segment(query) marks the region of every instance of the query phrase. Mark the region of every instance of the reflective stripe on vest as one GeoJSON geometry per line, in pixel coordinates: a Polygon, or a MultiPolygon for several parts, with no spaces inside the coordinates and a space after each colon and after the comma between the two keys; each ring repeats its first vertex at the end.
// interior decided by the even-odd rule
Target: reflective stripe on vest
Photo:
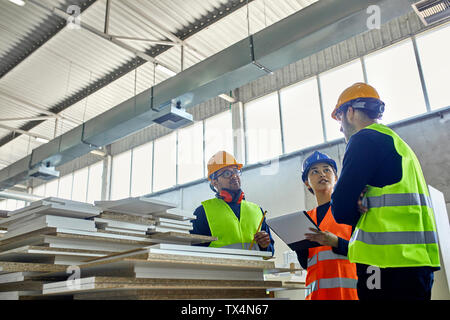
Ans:
{"type": "MultiPolygon", "coordinates": [[[[320,247],[308,248],[307,274],[306,278],[307,294],[306,300],[358,300],[356,288],[357,277],[355,265],[349,262],[346,256],[340,255],[333,252],[332,247],[328,246],[318,246],[320,247]],[[332,290],[320,290],[322,289],[334,289],[332,290]]],[[[351,226],[339,224],[335,221],[330,207],[318,227],[323,231],[328,231],[345,240],[349,240],[351,235],[351,226]]],[[[307,213],[317,225],[317,208],[307,213]]]]}
{"type": "Polygon", "coordinates": [[[325,251],[321,251],[316,254],[312,257],[308,259],[307,266],[308,268],[314,265],[319,261],[332,260],[339,259],[344,260],[348,260],[346,256],[340,255],[335,253],[331,250],[327,250],[325,251]]]}
{"type": "Polygon", "coordinates": [[[320,289],[344,288],[352,289],[356,289],[357,287],[357,279],[345,278],[333,278],[325,279],[327,278],[323,279],[320,279],[313,282],[309,285],[306,288],[306,294],[307,296],[316,291],[320,289]]]}
{"type": "Polygon", "coordinates": [[[369,208],[391,207],[394,206],[426,206],[431,208],[431,201],[429,197],[423,194],[413,193],[405,193],[401,194],[385,194],[380,196],[372,197],[367,197],[363,198],[362,204],[369,208]]]}
{"type": "Polygon", "coordinates": [[[421,231],[385,232],[367,232],[363,230],[359,229],[354,232],[350,241],[360,241],[367,244],[374,245],[390,245],[413,244],[437,244],[437,235],[435,231],[421,231]]]}

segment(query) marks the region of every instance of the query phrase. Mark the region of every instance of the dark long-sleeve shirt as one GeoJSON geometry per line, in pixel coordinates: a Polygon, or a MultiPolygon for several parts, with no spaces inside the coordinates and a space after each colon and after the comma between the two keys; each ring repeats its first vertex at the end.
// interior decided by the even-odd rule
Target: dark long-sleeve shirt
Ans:
{"type": "MultiPolygon", "coordinates": [[[[342,238],[338,237],[338,246],[337,248],[333,247],[332,250],[334,253],[342,255],[347,256],[348,252],[348,245],[349,241],[342,238]]],[[[330,202],[329,202],[317,207],[317,225],[320,225],[325,216],[328,211],[330,206],[330,202]]],[[[308,252],[308,248],[303,250],[297,250],[296,252],[298,259],[299,262],[302,267],[302,268],[307,269],[308,252]]]]}
{"type": "MultiPolygon", "coordinates": [[[[203,205],[198,206],[193,214],[197,217],[193,222],[193,230],[190,231],[191,234],[198,234],[208,236],[212,235],[203,205]]],[[[261,231],[265,231],[269,234],[271,242],[267,248],[259,248],[263,251],[271,251],[273,256],[274,252],[274,241],[271,235],[270,230],[266,222],[266,219],[264,219],[261,227],[261,231]]],[[[241,204],[236,202],[240,196],[236,195],[233,195],[233,199],[231,202],[227,202],[227,204],[232,210],[238,219],[240,219],[240,212],[241,204]]],[[[202,243],[196,245],[200,246],[209,246],[210,242],[202,243]]],[[[259,209],[263,212],[261,208],[259,209]]]]}
{"type": "Polygon", "coordinates": [[[331,205],[332,213],[336,222],[356,226],[361,214],[357,209],[357,202],[362,191],[367,185],[381,188],[387,185],[391,185],[400,181],[402,176],[402,159],[395,149],[392,137],[370,129],[363,129],[356,133],[349,139],[343,161],[342,171],[336,184],[332,196],[331,205]]]}

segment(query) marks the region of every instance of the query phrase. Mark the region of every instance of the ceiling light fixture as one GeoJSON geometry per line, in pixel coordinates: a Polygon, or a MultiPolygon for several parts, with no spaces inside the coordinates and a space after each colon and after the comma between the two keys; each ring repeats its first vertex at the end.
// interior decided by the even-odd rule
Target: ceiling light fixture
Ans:
{"type": "Polygon", "coordinates": [[[11,2],[19,6],[23,6],[27,3],[23,0],[8,0],[11,2]]]}
{"type": "Polygon", "coordinates": [[[35,137],[35,139],[37,142],[48,143],[49,141],[50,140],[40,137],[35,137]]]}
{"type": "Polygon", "coordinates": [[[177,73],[159,64],[156,65],[156,70],[157,70],[161,71],[167,75],[171,76],[171,77],[176,75],[177,73]]]}
{"type": "Polygon", "coordinates": [[[107,154],[104,152],[100,150],[91,150],[90,153],[93,154],[98,155],[104,157],[106,157],[107,154]]]}

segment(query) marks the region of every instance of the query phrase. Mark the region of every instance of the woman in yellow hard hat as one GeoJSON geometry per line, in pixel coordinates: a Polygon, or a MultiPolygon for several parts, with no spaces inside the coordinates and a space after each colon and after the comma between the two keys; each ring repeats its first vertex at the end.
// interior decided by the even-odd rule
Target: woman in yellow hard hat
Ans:
{"type": "Polygon", "coordinates": [[[208,172],[208,179],[210,182],[210,187],[215,193],[215,198],[203,201],[201,205],[195,210],[194,214],[197,218],[193,222],[193,229],[190,233],[216,237],[218,239],[209,243],[199,244],[204,246],[246,249],[251,248],[274,252],[273,240],[268,226],[263,218],[263,212],[259,206],[246,200],[243,192],[241,189],[241,180],[240,180],[242,164],[238,163],[232,155],[224,151],[220,151],[213,155],[207,164],[208,172]],[[263,221],[259,231],[258,228],[262,219],[263,221]],[[253,246],[253,240],[257,245],[253,246]]]}

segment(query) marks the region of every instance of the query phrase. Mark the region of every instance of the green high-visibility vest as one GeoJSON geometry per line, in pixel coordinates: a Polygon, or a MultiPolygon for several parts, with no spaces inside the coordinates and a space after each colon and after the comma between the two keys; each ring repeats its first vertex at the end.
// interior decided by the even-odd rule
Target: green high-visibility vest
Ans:
{"type": "MultiPolygon", "coordinates": [[[[202,202],[210,228],[212,237],[217,237],[218,240],[211,242],[209,246],[212,247],[223,247],[248,249],[253,239],[262,218],[262,213],[260,207],[253,203],[244,200],[241,202],[240,215],[240,219],[238,219],[232,210],[224,200],[215,198],[202,202]]],[[[253,248],[258,248],[255,244],[253,248]]]]}
{"type": "Polygon", "coordinates": [[[365,128],[377,131],[392,137],[397,152],[402,158],[402,179],[397,183],[380,188],[368,185],[368,190],[362,202],[370,209],[366,213],[361,215],[349,243],[348,258],[352,262],[381,267],[407,267],[430,266],[436,267],[440,265],[439,254],[435,221],[428,190],[419,161],[409,146],[393,131],[385,125],[373,124],[365,128]]]}

